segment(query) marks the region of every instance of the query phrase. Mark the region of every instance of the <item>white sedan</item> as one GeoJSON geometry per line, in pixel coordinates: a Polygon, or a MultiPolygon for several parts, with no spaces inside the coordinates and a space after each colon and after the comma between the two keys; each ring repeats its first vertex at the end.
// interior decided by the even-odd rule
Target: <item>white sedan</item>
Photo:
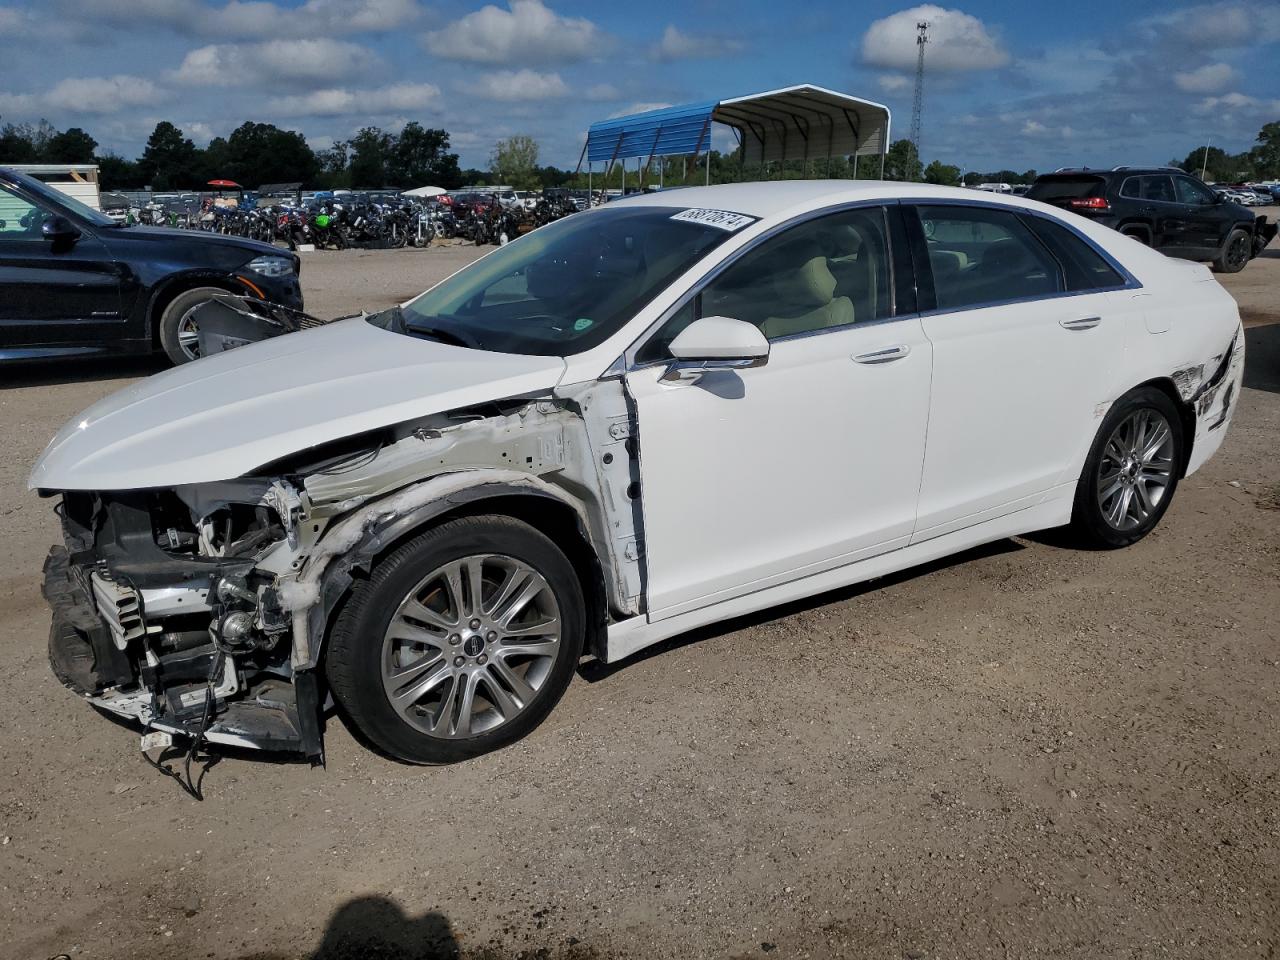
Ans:
{"type": "Polygon", "coordinates": [[[1082,545],[1119,548],[1143,538],[1163,517],[1179,483],[1217,450],[1233,416],[1245,356],[1237,306],[1204,266],[1169,258],[1075,215],[1019,198],[921,185],[827,181],[729,185],[636,196],[544,227],[488,255],[403,306],[212,356],[129,387],[80,414],[51,441],[29,484],[60,501],[65,537],[46,564],[54,672],[80,695],[165,737],[321,754],[326,693],[373,746],[410,762],[453,762],[511,743],[531,731],[559,700],[584,655],[610,663],[694,627],[887,574],[1000,538],[1068,524],[1082,545]]]}

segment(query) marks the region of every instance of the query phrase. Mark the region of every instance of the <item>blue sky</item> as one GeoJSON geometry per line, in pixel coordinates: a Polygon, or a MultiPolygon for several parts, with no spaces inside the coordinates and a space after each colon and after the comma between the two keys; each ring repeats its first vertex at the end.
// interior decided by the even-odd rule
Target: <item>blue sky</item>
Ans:
{"type": "Polygon", "coordinates": [[[169,118],[201,144],[251,118],[302,131],[318,149],[371,124],[394,129],[411,120],[448,129],[465,166],[485,166],[494,141],[517,132],[539,140],[543,162],[575,166],[586,127],[594,120],[655,106],[739,95],[807,81],[889,104],[897,137],[908,133],[915,57],[914,23],[922,17],[932,23],[925,97],[923,154],[974,170],[1164,162],[1208,138],[1231,152],[1248,147],[1264,121],[1280,120],[1280,3],[1026,2],[915,6],[823,0],[788,4],[770,0],[658,0],[642,5],[542,0],[199,0],[0,0],[0,117],[6,122],[46,118],[59,127],[82,125],[106,148],[135,157],[156,121],[169,118]]]}

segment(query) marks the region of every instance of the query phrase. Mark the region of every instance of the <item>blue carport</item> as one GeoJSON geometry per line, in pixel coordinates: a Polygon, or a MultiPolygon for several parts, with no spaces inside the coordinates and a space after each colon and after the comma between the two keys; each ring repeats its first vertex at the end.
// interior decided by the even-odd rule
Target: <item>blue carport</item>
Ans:
{"type": "Polygon", "coordinates": [[[712,122],[723,124],[734,130],[741,164],[800,159],[805,162],[835,155],[858,156],[879,155],[882,177],[890,130],[890,110],[881,104],[807,84],[730,99],[691,103],[600,121],[591,125],[578,167],[586,160],[590,174],[596,162],[603,162],[609,171],[614,163],[645,157],[645,164],[665,155],[705,155],[709,167],[712,122]]]}

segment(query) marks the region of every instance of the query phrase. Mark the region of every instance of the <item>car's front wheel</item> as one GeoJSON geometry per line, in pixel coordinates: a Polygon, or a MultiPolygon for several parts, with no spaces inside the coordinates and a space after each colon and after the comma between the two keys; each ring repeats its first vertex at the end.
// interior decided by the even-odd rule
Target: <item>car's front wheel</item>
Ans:
{"type": "Polygon", "coordinates": [[[1153,530],[1167,509],[1175,491],[1184,460],[1184,440],[1182,422],[1175,404],[1163,390],[1147,387],[1132,391],[1115,402],[1099,429],[1078,482],[1071,525],[1076,536],[1087,545],[1105,548],[1121,547],[1137,542],[1153,530]]]}
{"type": "Polygon", "coordinates": [[[1238,228],[1231,231],[1224,245],[1220,254],[1213,262],[1213,267],[1215,271],[1223,273],[1233,273],[1241,271],[1249,261],[1252,251],[1252,239],[1248,231],[1238,228]]]}
{"type": "Polygon", "coordinates": [[[369,579],[357,584],[333,629],[324,667],[335,698],[359,731],[379,749],[412,763],[448,763],[470,758],[509,744],[527,735],[544,720],[568,687],[582,652],[586,620],[581,585],[566,555],[540,531],[508,516],[479,516],[448,521],[405,544],[376,565],[369,579]]]}
{"type": "Polygon", "coordinates": [[[189,362],[199,357],[199,327],[195,314],[198,308],[226,291],[213,287],[197,287],[178,294],[166,307],[161,316],[158,335],[160,345],[168,357],[175,365],[189,362]]]}

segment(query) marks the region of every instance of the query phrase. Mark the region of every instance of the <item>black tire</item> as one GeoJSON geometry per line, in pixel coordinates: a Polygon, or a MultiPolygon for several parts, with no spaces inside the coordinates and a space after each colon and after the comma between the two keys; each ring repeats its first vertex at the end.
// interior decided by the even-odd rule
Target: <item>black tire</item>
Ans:
{"type": "Polygon", "coordinates": [[[1136,228],[1126,228],[1122,231],[1123,235],[1133,239],[1146,246],[1151,246],[1151,233],[1145,228],[1138,227],[1136,228]]]}
{"type": "Polygon", "coordinates": [[[190,312],[216,295],[224,294],[228,291],[214,287],[197,287],[178,294],[166,307],[161,316],[159,326],[159,344],[172,363],[179,365],[197,358],[199,351],[191,351],[184,347],[181,338],[185,319],[190,312]]]}
{"type": "Polygon", "coordinates": [[[1235,273],[1241,271],[1249,261],[1252,253],[1252,239],[1248,230],[1240,228],[1234,228],[1229,234],[1219,256],[1213,261],[1212,265],[1215,272],[1224,273],[1235,273]]]}
{"type": "Polygon", "coordinates": [[[323,667],[334,696],[346,717],[372,745],[394,758],[416,764],[445,764],[465,760],[510,745],[532,732],[549,714],[569,686],[581,656],[587,619],[580,581],[565,554],[543,533],[512,517],[489,515],[450,520],[416,537],[377,563],[367,581],[357,582],[333,628],[323,667]],[[432,570],[477,553],[504,555],[528,565],[543,577],[555,597],[561,624],[560,647],[541,685],[522,711],[491,730],[466,737],[442,738],[414,727],[393,708],[383,684],[383,643],[392,619],[401,604],[432,570]]]}
{"type": "Polygon", "coordinates": [[[1124,547],[1141,540],[1158,524],[1173,498],[1185,461],[1185,444],[1182,421],[1178,408],[1168,394],[1156,388],[1142,387],[1129,392],[1114,403],[1101,425],[1090,450],[1077,485],[1071,524],[1072,538],[1081,546],[1105,549],[1124,547]],[[1120,529],[1105,517],[1099,495],[1101,476],[1108,445],[1119,427],[1141,411],[1149,411],[1159,416],[1167,424],[1172,440],[1171,461],[1167,483],[1158,501],[1142,521],[1127,529],[1120,529]]]}

